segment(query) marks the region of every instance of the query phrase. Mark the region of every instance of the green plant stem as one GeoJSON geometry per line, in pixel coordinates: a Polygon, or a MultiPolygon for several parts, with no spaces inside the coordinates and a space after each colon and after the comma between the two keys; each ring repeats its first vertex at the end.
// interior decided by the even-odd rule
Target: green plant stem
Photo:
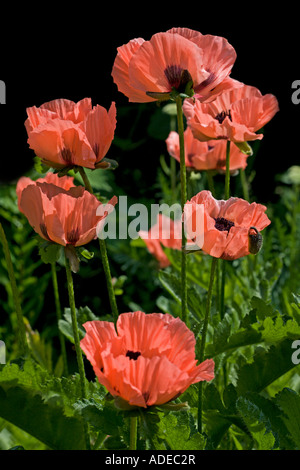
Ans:
{"type": "MultiPolygon", "coordinates": [[[[213,257],[211,263],[210,279],[209,284],[206,302],[206,309],[203,327],[202,330],[202,335],[200,347],[199,360],[200,364],[204,361],[205,347],[207,330],[210,316],[212,295],[213,290],[214,278],[215,271],[218,259],[213,257]]],[[[202,424],[203,402],[203,381],[199,382],[198,397],[198,432],[202,433],[202,424]]]]}
{"type": "Polygon", "coordinates": [[[248,184],[245,172],[245,170],[241,169],[240,170],[240,178],[242,187],[243,195],[244,200],[249,201],[249,191],[248,184]]]}
{"type": "MultiPolygon", "coordinates": [[[[184,135],[183,113],[182,108],[182,98],[178,95],[176,99],[177,113],[177,119],[178,129],[180,148],[180,170],[181,192],[181,204],[182,214],[184,211],[184,207],[187,201],[186,169],[185,160],[184,135]]],[[[181,266],[181,306],[182,304],[181,317],[182,321],[186,322],[187,318],[187,277],[186,273],[187,263],[185,249],[186,240],[185,233],[184,224],[184,220],[182,220],[182,250],[181,257],[182,255],[181,266]]]]}
{"type": "MultiPolygon", "coordinates": [[[[76,354],[81,387],[81,398],[84,399],[86,398],[86,382],[84,366],[83,358],[82,353],[80,346],[80,342],[78,326],[76,314],[76,309],[74,291],[72,274],[69,261],[66,255],[65,257],[65,265],[67,281],[67,285],[69,298],[69,302],[71,314],[73,334],[76,354]]],[[[84,422],[84,428],[86,444],[87,449],[90,449],[90,444],[87,426],[84,422]]]]}
{"type": "Polygon", "coordinates": [[[114,324],[117,325],[116,324],[118,317],[118,309],[117,305],[113,286],[112,281],[111,273],[107,253],[105,241],[99,238],[99,243],[102,262],[103,267],[106,279],[107,285],[108,294],[113,317],[114,324]]]}
{"type": "Polygon", "coordinates": [[[29,350],[28,344],[26,336],[26,332],[21,305],[19,293],[16,282],[16,280],[10,252],[8,243],[5,234],[3,227],[0,222],[0,240],[2,244],[5,258],[12,291],[12,294],[15,308],[17,319],[18,332],[19,340],[19,349],[21,354],[26,354],[29,350]]]}
{"type": "Polygon", "coordinates": [[[220,320],[222,321],[224,317],[225,309],[225,288],[226,268],[226,260],[220,260],[222,261],[221,266],[222,266],[221,275],[221,285],[220,304],[220,320]]]}
{"type": "Polygon", "coordinates": [[[215,190],[214,185],[213,174],[211,170],[207,170],[206,173],[207,177],[208,187],[213,197],[215,197],[215,190]]]}
{"type": "MultiPolygon", "coordinates": [[[[52,278],[53,288],[55,303],[57,319],[57,323],[59,324],[59,322],[62,318],[61,308],[59,294],[57,276],[56,268],[56,264],[55,263],[51,263],[51,268],[52,278]]],[[[61,349],[62,359],[63,357],[64,372],[65,376],[68,376],[68,367],[66,350],[66,346],[64,337],[58,326],[58,332],[61,349]]]]}
{"type": "MultiPolygon", "coordinates": [[[[106,279],[107,286],[110,304],[113,316],[114,323],[116,324],[118,316],[118,311],[117,304],[114,291],[109,263],[106,246],[105,240],[99,239],[99,243],[102,262],[103,267],[106,279]]],[[[88,178],[83,167],[79,167],[79,171],[84,183],[86,190],[93,194],[93,190],[88,178]]]]}
{"type": "Polygon", "coordinates": [[[137,417],[131,417],[130,420],[130,441],[129,450],[136,450],[137,446],[137,417]]]}
{"type": "Polygon", "coordinates": [[[230,140],[227,140],[226,153],[226,165],[225,184],[225,199],[229,199],[230,195],[230,140]]]}
{"type": "Polygon", "coordinates": [[[92,194],[93,194],[93,190],[88,178],[83,167],[77,167],[79,168],[79,172],[81,176],[85,187],[87,191],[88,191],[92,194]]]}

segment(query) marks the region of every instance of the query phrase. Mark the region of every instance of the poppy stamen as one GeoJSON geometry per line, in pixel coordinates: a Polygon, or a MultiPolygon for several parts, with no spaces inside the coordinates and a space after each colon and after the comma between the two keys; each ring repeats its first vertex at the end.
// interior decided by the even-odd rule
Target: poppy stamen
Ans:
{"type": "Polygon", "coordinates": [[[222,111],[215,116],[215,119],[218,120],[218,121],[221,125],[226,117],[227,117],[232,121],[231,111],[229,110],[227,111],[222,111]]]}
{"type": "Polygon", "coordinates": [[[164,73],[169,83],[171,88],[173,88],[179,92],[184,92],[186,87],[191,80],[192,82],[192,78],[188,70],[182,68],[178,65],[169,65],[164,71],[164,73]]]}
{"type": "Polygon", "coordinates": [[[142,353],[138,351],[136,352],[128,350],[126,353],[126,357],[129,357],[130,361],[131,359],[136,360],[137,360],[137,359],[141,354],[142,353]]]}
{"type": "Polygon", "coordinates": [[[217,217],[219,218],[214,218],[215,222],[215,228],[216,228],[220,231],[227,231],[229,234],[230,229],[235,225],[234,222],[231,221],[223,217],[217,217]]]}

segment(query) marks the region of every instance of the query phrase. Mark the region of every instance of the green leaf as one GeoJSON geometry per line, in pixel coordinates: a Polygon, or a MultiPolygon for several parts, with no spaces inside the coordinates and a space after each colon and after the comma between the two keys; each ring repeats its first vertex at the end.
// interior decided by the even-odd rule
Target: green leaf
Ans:
{"type": "MultiPolygon", "coordinates": [[[[79,330],[80,338],[81,340],[85,334],[85,330],[82,326],[82,324],[88,321],[99,320],[99,317],[96,317],[93,312],[89,309],[86,305],[85,307],[79,307],[79,309],[76,309],[76,316],[79,330]]],[[[59,320],[58,325],[61,332],[74,344],[74,339],[73,328],[72,324],[71,311],[69,307],[64,309],[63,319],[59,320]]]]}
{"type": "Polygon", "coordinates": [[[275,443],[275,439],[273,434],[269,430],[270,426],[267,418],[264,414],[262,410],[252,402],[246,398],[240,397],[237,401],[237,409],[240,415],[243,419],[252,437],[256,442],[255,450],[272,450],[275,443]]]}
{"type": "Polygon", "coordinates": [[[293,390],[285,388],[275,396],[275,400],[277,404],[283,412],[282,418],[291,437],[297,447],[300,448],[300,395],[293,390]]]}
{"type": "Polygon", "coordinates": [[[260,392],[277,379],[290,370],[295,367],[291,359],[292,352],[290,339],[285,339],[279,343],[271,346],[269,350],[261,350],[254,355],[252,363],[244,365],[238,372],[237,385],[237,389],[238,395],[244,395],[247,391],[260,392]]]}
{"type": "Polygon", "coordinates": [[[205,446],[205,438],[201,433],[196,433],[191,436],[190,433],[190,429],[188,421],[187,416],[183,416],[179,417],[174,415],[170,413],[162,417],[159,424],[159,434],[160,438],[166,441],[170,449],[175,450],[203,450],[205,446]]]}
{"type": "Polygon", "coordinates": [[[62,407],[52,406],[43,402],[43,399],[38,395],[34,395],[29,391],[18,386],[14,386],[7,388],[0,384],[0,416],[33,436],[54,450],[74,450],[85,449],[84,436],[82,422],[74,417],[65,417],[62,407]]]}
{"type": "Polygon", "coordinates": [[[47,264],[50,263],[56,263],[59,259],[61,255],[62,251],[62,246],[55,243],[48,242],[44,240],[40,239],[38,242],[39,248],[39,253],[43,262],[47,264]]]}
{"type": "MultiPolygon", "coordinates": [[[[160,281],[163,286],[176,301],[181,305],[181,281],[180,277],[172,273],[164,271],[160,271],[158,276],[160,281]]],[[[204,300],[200,298],[200,293],[196,289],[196,287],[189,285],[189,289],[187,302],[189,310],[194,317],[199,320],[203,317],[202,312],[203,305],[204,300]]]]}
{"type": "Polygon", "coordinates": [[[118,427],[123,425],[123,420],[122,415],[118,414],[118,410],[112,405],[105,402],[102,404],[97,402],[92,398],[89,400],[79,401],[73,406],[77,412],[83,419],[97,430],[102,432],[108,435],[115,435],[119,433],[118,427]]]}

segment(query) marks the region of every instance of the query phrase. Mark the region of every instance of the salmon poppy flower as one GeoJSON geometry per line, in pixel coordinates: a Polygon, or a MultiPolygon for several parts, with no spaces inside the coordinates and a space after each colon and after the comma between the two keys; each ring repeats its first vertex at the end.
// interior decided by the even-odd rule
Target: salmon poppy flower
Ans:
{"type": "Polygon", "coordinates": [[[74,178],[66,175],[60,178],[56,173],[49,172],[42,178],[40,178],[35,181],[27,177],[21,177],[18,181],[16,186],[16,190],[18,201],[18,206],[21,213],[20,201],[21,195],[23,191],[26,187],[30,185],[34,185],[37,183],[46,183],[53,184],[63,189],[68,190],[72,187],[75,187],[74,178]]]}
{"type": "Polygon", "coordinates": [[[97,105],[93,107],[90,98],[86,98],[76,103],[66,99],[58,99],[45,103],[39,107],[34,106],[26,109],[28,117],[25,122],[28,138],[28,143],[30,147],[43,162],[49,166],[60,169],[66,167],[80,166],[90,168],[107,167],[106,163],[102,162],[110,147],[113,139],[116,125],[116,109],[114,101],[108,112],[104,107],[97,105]]]}
{"type": "MultiPolygon", "coordinates": [[[[215,170],[219,172],[226,172],[226,140],[213,140],[202,142],[195,138],[194,137],[191,129],[188,127],[184,132],[185,156],[186,167],[199,171],[208,170],[215,170]]],[[[230,161],[230,172],[233,173],[237,170],[246,168],[248,155],[246,155],[239,150],[237,146],[233,146],[231,150],[230,161]]],[[[171,131],[166,141],[167,150],[170,155],[180,162],[180,152],[179,135],[176,131],[171,131]]]]}
{"type": "Polygon", "coordinates": [[[232,67],[236,59],[236,52],[226,39],[217,36],[203,35],[199,32],[186,28],[172,28],[166,32],[158,33],[152,36],[150,40],[146,41],[142,38],[137,38],[118,48],[117,54],[112,71],[112,77],[120,92],[127,96],[131,102],[148,102],[158,100],[169,100],[171,91],[175,90],[180,93],[187,93],[187,85],[189,91],[193,90],[189,96],[195,93],[198,99],[205,101],[213,99],[225,90],[241,86],[240,82],[234,80],[229,77],[232,67]]]}
{"type": "Polygon", "coordinates": [[[255,133],[259,130],[272,119],[279,109],[277,100],[275,96],[271,94],[263,95],[257,88],[246,85],[230,91],[225,92],[219,96],[211,103],[202,103],[197,99],[193,101],[189,99],[184,101],[183,107],[183,111],[187,119],[187,124],[192,130],[194,137],[202,141],[207,141],[213,139],[225,139],[237,143],[263,139],[263,134],[255,133]]]}
{"type": "Polygon", "coordinates": [[[198,205],[202,205],[204,209],[203,232],[203,246],[201,247],[204,252],[216,258],[221,258],[227,260],[232,260],[237,259],[255,252],[255,238],[261,245],[261,237],[260,232],[271,223],[265,212],[267,210],[266,206],[254,202],[250,203],[242,199],[236,197],[232,197],[227,200],[216,200],[212,195],[210,191],[204,190],[199,193],[186,203],[185,210],[191,217],[196,214],[198,205]],[[193,206],[191,207],[187,209],[188,204],[193,206]]]}
{"type": "MultiPolygon", "coordinates": [[[[103,215],[98,215],[101,204],[94,195],[85,190],[84,186],[73,186],[73,178],[67,177],[58,178],[56,175],[47,174],[46,178],[32,181],[28,178],[21,178],[17,185],[18,204],[21,212],[25,215],[29,223],[38,234],[45,240],[65,246],[71,245],[75,246],[81,246],[88,243],[97,237],[97,225],[106,217],[107,213],[102,211],[103,215]]],[[[113,206],[117,203],[117,199],[115,195],[108,204],[113,206]]]]}
{"type": "Polygon", "coordinates": [[[146,244],[148,251],[158,260],[160,268],[164,268],[170,265],[170,262],[162,247],[162,246],[174,249],[181,250],[182,238],[182,224],[181,220],[176,220],[174,221],[168,217],[162,214],[158,214],[156,224],[151,227],[149,231],[139,231],[139,234],[146,244]]]}
{"type": "Polygon", "coordinates": [[[90,321],[83,324],[86,333],[80,344],[82,349],[90,362],[99,381],[114,397],[120,397],[131,405],[146,408],[153,405],[161,405],[173,400],[181,394],[192,384],[204,380],[209,381],[214,378],[214,362],[211,358],[198,365],[195,356],[195,336],[179,318],[175,318],[168,314],[154,313],[148,314],[139,311],[120,314],[117,321],[117,334],[113,323],[104,321],[90,321]]]}

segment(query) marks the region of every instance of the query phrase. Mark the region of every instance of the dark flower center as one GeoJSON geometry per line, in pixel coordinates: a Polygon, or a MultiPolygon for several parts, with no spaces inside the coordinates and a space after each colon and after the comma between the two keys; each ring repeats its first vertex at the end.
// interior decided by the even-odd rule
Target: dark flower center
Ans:
{"type": "Polygon", "coordinates": [[[141,354],[142,353],[138,351],[136,352],[128,350],[126,353],[126,357],[129,357],[130,361],[131,359],[136,360],[137,360],[137,359],[141,354]]]}
{"type": "Polygon", "coordinates": [[[40,224],[40,229],[45,238],[51,241],[47,231],[46,225],[43,223],[40,224]]]}
{"type": "Polygon", "coordinates": [[[169,83],[171,88],[175,88],[179,93],[184,93],[186,88],[187,84],[192,81],[192,78],[188,70],[184,69],[183,69],[178,65],[169,65],[164,71],[164,73],[169,83]]]}
{"type": "Polygon", "coordinates": [[[68,166],[72,164],[73,162],[72,153],[70,149],[64,148],[61,151],[61,156],[64,161],[68,166]]]}
{"type": "Polygon", "coordinates": [[[215,228],[216,228],[220,231],[225,231],[229,232],[231,227],[235,226],[234,222],[231,221],[223,217],[217,217],[219,218],[214,218],[215,222],[215,228]]]}
{"type": "Polygon", "coordinates": [[[227,111],[222,111],[215,116],[215,119],[218,120],[218,121],[221,125],[226,117],[227,117],[232,121],[231,111],[229,110],[227,111]]]}
{"type": "Polygon", "coordinates": [[[75,245],[78,240],[79,240],[80,234],[79,229],[77,228],[75,229],[73,229],[67,232],[66,237],[68,244],[75,245]]]}

